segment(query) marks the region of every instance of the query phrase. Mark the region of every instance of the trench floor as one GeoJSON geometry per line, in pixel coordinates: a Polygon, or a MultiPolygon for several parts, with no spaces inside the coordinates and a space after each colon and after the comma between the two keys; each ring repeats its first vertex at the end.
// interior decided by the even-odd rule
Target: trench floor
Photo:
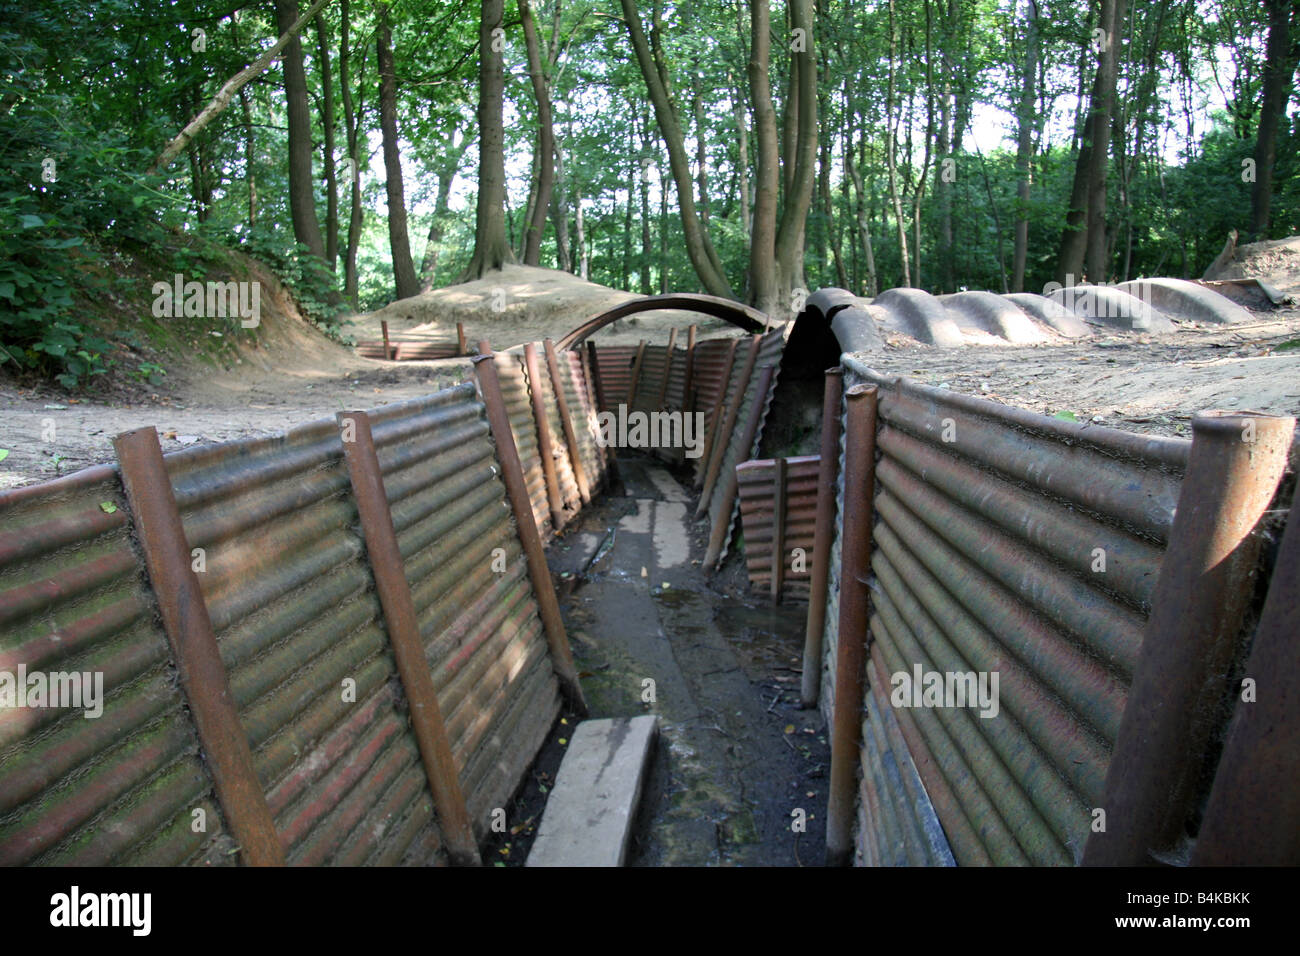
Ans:
{"type": "Polygon", "coordinates": [[[548,559],[561,588],[561,606],[592,718],[658,713],[660,732],[629,857],[632,866],[822,865],[829,756],[828,732],[818,711],[800,708],[799,683],[806,606],[772,607],[766,600],[744,594],[742,556],[733,553],[722,575],[707,578],[700,568],[707,536],[707,524],[694,521],[694,496],[662,465],[646,458],[620,458],[621,481],[589,507],[549,549],[548,559]]]}

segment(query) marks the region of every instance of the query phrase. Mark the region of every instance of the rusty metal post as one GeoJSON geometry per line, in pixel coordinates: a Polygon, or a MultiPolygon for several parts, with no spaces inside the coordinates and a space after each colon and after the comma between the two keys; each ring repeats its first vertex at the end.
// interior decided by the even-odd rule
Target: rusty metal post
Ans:
{"type": "Polygon", "coordinates": [[[553,341],[547,338],[544,342],[548,369],[574,477],[583,506],[591,502],[590,485],[581,459],[580,448],[562,382],[558,357],[553,341]]]}
{"type": "Polygon", "coordinates": [[[1240,687],[1234,691],[1235,710],[1192,858],[1193,865],[1295,866],[1300,863],[1300,745],[1300,656],[1296,652],[1296,636],[1300,631],[1300,501],[1292,505],[1244,676],[1254,681],[1252,698],[1244,701],[1240,687]]]}
{"type": "Polygon", "coordinates": [[[629,412],[635,408],[635,403],[644,356],[647,346],[646,340],[640,340],[633,364],[626,402],[629,412]]]}
{"type": "MultiPolygon", "coordinates": [[[[738,477],[733,467],[725,480],[724,493],[713,526],[707,551],[702,565],[704,569],[715,568],[720,561],[731,525],[732,513],[738,490],[738,477]]],[[[762,418],[765,402],[777,370],[775,366],[765,366],[760,371],[755,400],[740,443],[740,461],[747,459],[755,441],[762,418]]]]}
{"type": "Polygon", "coordinates": [[[540,379],[540,369],[535,344],[530,342],[524,346],[525,365],[529,381],[529,390],[538,437],[539,450],[553,527],[558,534],[566,522],[563,498],[560,491],[552,441],[540,379]]]}
{"type": "Polygon", "coordinates": [[[665,363],[655,410],[660,410],[664,408],[673,364],[677,329],[673,326],[670,333],[665,355],[665,363]]]}
{"type": "Polygon", "coordinates": [[[846,392],[846,445],[844,510],[843,514],[835,694],[833,711],[831,769],[828,796],[827,838],[827,865],[848,865],[854,852],[852,835],[862,722],[866,640],[869,611],[869,601],[866,582],[869,573],[874,501],[874,462],[878,391],[876,386],[856,385],[846,392]]]}
{"type": "MultiPolygon", "coordinates": [[[[587,340],[586,357],[587,361],[585,370],[592,393],[591,399],[598,414],[609,410],[600,377],[597,347],[593,341],[587,340]]],[[[596,436],[604,458],[607,481],[612,483],[618,476],[616,453],[612,446],[599,441],[599,429],[596,436]]]]}
{"type": "Polygon", "coordinates": [[[682,398],[683,410],[689,413],[693,413],[695,409],[695,403],[693,394],[695,355],[695,349],[697,341],[697,326],[693,324],[688,327],[687,337],[686,360],[682,398]]]}
{"type": "Polygon", "coordinates": [[[829,587],[830,555],[834,532],[841,421],[843,367],[834,367],[825,373],[823,414],[809,602],[803,658],[801,686],[802,705],[806,708],[816,707],[820,695],[826,608],[829,587]]]}
{"type": "Polygon", "coordinates": [[[284,851],[253,764],[247,737],[231,694],[227,669],[221,659],[204,596],[192,564],[191,555],[155,428],[147,427],[119,434],[113,442],[134,528],[184,692],[223,813],[247,866],[285,865],[284,851]]]}
{"type": "Polygon", "coordinates": [[[386,320],[381,320],[381,326],[384,348],[384,352],[385,360],[392,360],[393,356],[390,341],[388,324],[386,320]]]}
{"type": "Polygon", "coordinates": [[[481,861],[436,694],[389,506],[368,416],[360,410],[336,413],[344,454],[364,538],[366,552],[408,707],[411,724],[434,800],[444,840],[453,863],[464,866],[479,865],[481,861]]]}
{"type": "Polygon", "coordinates": [[[1211,412],[1193,419],[1193,444],[1136,669],[1106,779],[1103,802],[1106,830],[1091,832],[1084,853],[1084,865],[1150,865],[1177,844],[1196,795],[1197,780],[1229,687],[1224,686],[1249,602],[1259,545],[1255,526],[1270,502],[1286,464],[1294,419],[1243,413],[1211,412]]]}
{"type": "Polygon", "coordinates": [[[468,351],[466,334],[462,322],[456,322],[457,334],[457,356],[466,356],[468,351]]]}
{"type": "Polygon", "coordinates": [[[571,652],[533,512],[521,464],[501,390],[490,344],[484,339],[478,343],[479,355],[474,358],[475,371],[495,445],[503,479],[541,617],[554,669],[570,705],[581,715],[587,714],[587,707],[571,652]]]}
{"type": "Polygon", "coordinates": [[[781,600],[781,593],[784,581],[785,561],[785,539],[787,476],[787,462],[785,458],[776,458],[774,464],[773,503],[773,525],[771,579],[771,603],[777,606],[781,600]]]}
{"type": "Polygon", "coordinates": [[[735,358],[735,354],[740,340],[733,338],[729,344],[717,395],[714,402],[705,444],[694,479],[695,489],[701,489],[712,461],[713,450],[718,437],[718,432],[735,358]]]}
{"type": "MultiPolygon", "coordinates": [[[[735,428],[740,409],[743,403],[758,355],[762,337],[756,334],[751,339],[749,351],[739,379],[733,400],[728,404],[725,417],[715,437],[711,451],[711,458],[695,517],[699,518],[707,511],[710,498],[724,461],[728,443],[727,438],[735,428]]],[[[720,405],[723,397],[719,398],[720,405]]]]}

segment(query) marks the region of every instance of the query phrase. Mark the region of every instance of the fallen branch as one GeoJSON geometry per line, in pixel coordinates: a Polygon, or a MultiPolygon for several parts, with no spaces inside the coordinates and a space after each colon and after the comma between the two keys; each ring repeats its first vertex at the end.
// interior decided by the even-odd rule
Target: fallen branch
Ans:
{"type": "Polygon", "coordinates": [[[150,176],[168,167],[201,130],[226,108],[235,94],[246,84],[265,71],[303,27],[310,20],[328,4],[330,0],[317,0],[277,41],[256,60],[225,83],[207,106],[195,116],[175,138],[168,143],[149,169],[150,176]]]}

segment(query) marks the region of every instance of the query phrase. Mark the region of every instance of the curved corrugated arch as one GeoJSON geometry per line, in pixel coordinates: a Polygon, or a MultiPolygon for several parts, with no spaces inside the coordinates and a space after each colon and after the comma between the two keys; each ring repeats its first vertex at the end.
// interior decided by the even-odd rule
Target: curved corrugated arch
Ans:
{"type": "Polygon", "coordinates": [[[726,321],[748,332],[763,332],[772,325],[772,320],[766,314],[744,304],[723,298],[699,294],[678,293],[637,298],[620,304],[586,321],[556,342],[556,347],[563,350],[579,345],[595,332],[617,320],[638,313],[667,309],[673,309],[696,312],[726,321]]]}

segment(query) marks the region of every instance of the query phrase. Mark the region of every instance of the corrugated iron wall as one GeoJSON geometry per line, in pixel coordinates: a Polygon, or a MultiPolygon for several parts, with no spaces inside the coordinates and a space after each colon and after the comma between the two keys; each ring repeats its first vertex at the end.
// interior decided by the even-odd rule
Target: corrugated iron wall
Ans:
{"type": "Polygon", "coordinates": [[[99,672],[103,674],[103,713],[89,720],[80,709],[18,708],[0,710],[0,864],[139,864],[222,863],[231,862],[221,812],[211,797],[212,787],[169,660],[170,646],[157,622],[151,594],[132,542],[130,519],[115,468],[101,465],[69,477],[0,494],[0,669],[16,676],[21,666],[32,672],[99,672]],[[197,834],[190,825],[194,809],[205,811],[207,830],[197,834]]]}
{"type": "MultiPolygon", "coordinates": [[[[426,863],[446,860],[428,778],[405,712],[406,703],[366,554],[337,422],[320,420],[279,435],[187,450],[163,459],[240,723],[247,734],[255,771],[289,863],[426,863]]],[[[80,710],[6,708],[0,716],[0,863],[233,863],[236,859],[162,631],[116,466],[100,466],[60,480],[0,495],[0,670],[103,672],[104,715],[89,721],[80,710]]],[[[557,680],[476,385],[468,383],[371,413],[374,441],[397,541],[461,788],[478,837],[514,790],[560,709],[557,680]]],[[[527,380],[518,354],[497,354],[495,361],[537,523],[549,535],[550,522],[527,380]]],[[[603,476],[590,393],[579,356],[565,354],[559,366],[581,456],[597,480],[603,476]]],[[[548,375],[543,396],[559,450],[568,455],[548,375]]]]}
{"type": "MultiPolygon", "coordinates": [[[[956,863],[1072,864],[1079,861],[1103,789],[1178,498],[1191,442],[1140,436],[1034,416],[986,401],[886,377],[846,358],[846,383],[879,386],[874,542],[871,564],[867,710],[862,728],[860,862],[943,863],[931,834],[931,805],[956,863]],[[923,672],[997,672],[1000,676],[1000,711],[988,718],[964,708],[889,706],[892,674],[912,673],[919,664],[923,672]],[[921,779],[928,799],[906,780],[921,779]]],[[[839,613],[834,596],[827,611],[826,668],[833,675],[839,613]]],[[[839,540],[831,556],[832,596],[838,594],[839,540]]],[[[832,710],[834,679],[823,680],[823,707],[832,710]]]]}
{"type": "MultiPolygon", "coordinates": [[[[718,566],[726,558],[739,510],[739,498],[729,486],[729,478],[734,479],[736,465],[753,457],[761,443],[762,429],[777,383],[777,374],[790,326],[781,325],[762,335],[753,372],[745,386],[731,434],[708,436],[706,447],[713,447],[715,440],[725,442],[721,456],[720,478],[714,484],[709,495],[707,510],[709,527],[716,529],[721,521],[728,523],[721,536],[721,547],[716,562],[718,566]],[[747,424],[754,415],[755,401],[761,405],[757,415],[757,428],[749,447],[742,447],[747,424]],[[770,386],[760,395],[761,369],[772,368],[770,386]]],[[[749,352],[748,344],[743,342],[735,350],[725,401],[729,407],[735,403],[749,352]]],[[[706,455],[697,460],[697,468],[703,468],[702,463],[713,455],[706,455]]]]}
{"type": "Polygon", "coordinates": [[[807,599],[813,556],[818,473],[821,459],[817,456],[802,456],[782,460],[783,466],[773,459],[744,461],[736,469],[746,563],[751,589],[766,596],[772,594],[773,578],[779,573],[778,599],[807,599]],[[784,515],[779,534],[775,523],[778,513],[784,515]]]}

